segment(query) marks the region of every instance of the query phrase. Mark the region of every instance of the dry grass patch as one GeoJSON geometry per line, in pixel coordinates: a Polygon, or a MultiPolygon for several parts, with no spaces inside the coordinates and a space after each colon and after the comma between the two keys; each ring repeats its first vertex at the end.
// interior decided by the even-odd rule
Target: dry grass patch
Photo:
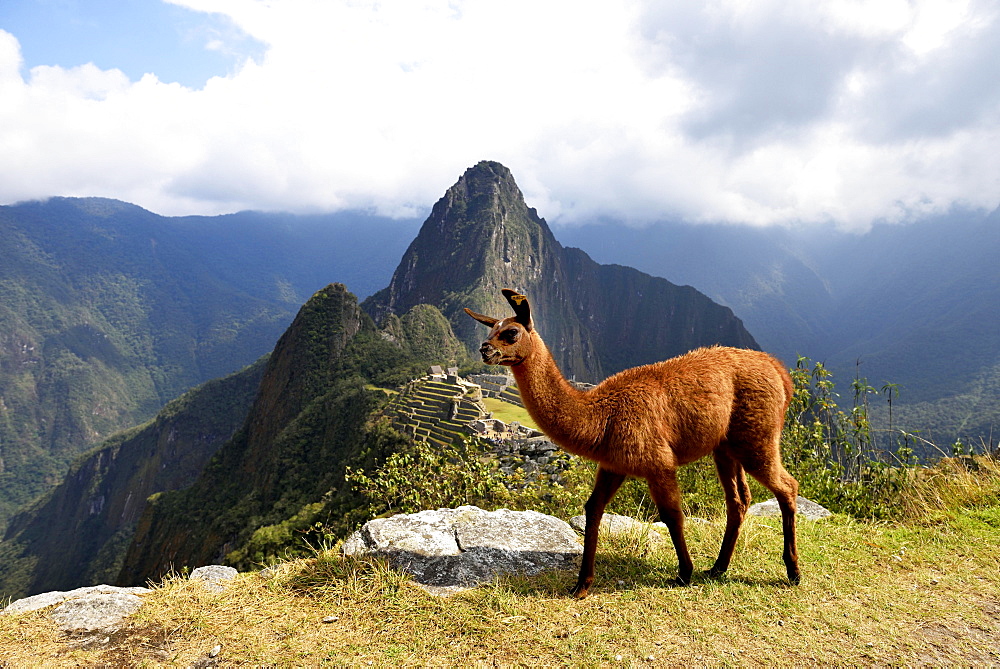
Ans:
{"type": "MultiPolygon", "coordinates": [[[[333,552],[285,563],[264,572],[240,575],[224,592],[211,592],[200,583],[173,577],[157,587],[121,632],[86,643],[61,636],[44,612],[0,618],[0,655],[12,666],[136,666],[273,665],[286,666],[504,663],[509,664],[837,664],[1000,663],[1000,575],[994,555],[1000,534],[999,507],[980,507],[931,524],[905,526],[856,522],[844,517],[800,525],[800,549],[805,578],[798,588],[787,585],[780,558],[781,534],[778,519],[749,519],[727,579],[711,580],[697,571],[691,588],[666,586],[677,571],[671,545],[645,541],[641,536],[602,539],[593,594],[581,602],[565,596],[576,574],[562,571],[533,578],[510,578],[446,599],[431,596],[377,560],[345,559],[333,552]]],[[[722,523],[689,525],[689,540],[698,570],[712,565],[721,537],[722,523]]]]}

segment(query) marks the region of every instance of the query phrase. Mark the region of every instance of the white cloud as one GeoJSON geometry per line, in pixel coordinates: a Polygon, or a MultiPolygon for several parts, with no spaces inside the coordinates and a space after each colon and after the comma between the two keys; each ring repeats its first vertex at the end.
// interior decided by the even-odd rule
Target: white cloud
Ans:
{"type": "Polygon", "coordinates": [[[846,0],[806,5],[765,0],[650,3],[433,1],[333,2],[324,1],[172,0],[195,11],[228,15],[241,30],[268,46],[264,56],[196,91],[148,76],[133,82],[114,69],[35,67],[24,75],[16,38],[0,30],[0,202],[51,195],[106,195],[132,201],[163,213],[214,213],[242,208],[309,210],[357,207],[407,215],[429,207],[465,168],[486,157],[509,165],[532,206],[551,221],[571,222],[601,215],[636,222],[666,217],[760,224],[831,221],[850,227],[963,205],[994,208],[1000,201],[1000,92],[996,88],[1000,46],[992,38],[998,20],[990,4],[846,0]]]}

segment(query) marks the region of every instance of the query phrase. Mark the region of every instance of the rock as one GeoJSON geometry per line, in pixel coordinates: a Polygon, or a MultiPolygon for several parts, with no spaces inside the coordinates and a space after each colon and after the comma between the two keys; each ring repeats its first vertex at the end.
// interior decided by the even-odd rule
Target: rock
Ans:
{"type": "Polygon", "coordinates": [[[18,614],[36,610],[50,606],[56,606],[51,615],[62,631],[75,633],[96,631],[107,632],[115,630],[124,618],[135,612],[143,602],[138,595],[150,592],[146,587],[119,587],[104,585],[79,588],[71,591],[53,591],[18,600],[10,604],[3,610],[3,614],[18,614]]]}
{"type": "MultiPolygon", "coordinates": [[[[801,496],[797,496],[797,515],[801,516],[806,519],[815,520],[823,519],[832,515],[830,511],[820,505],[801,496]]],[[[773,517],[782,515],[781,514],[776,498],[772,498],[766,501],[754,504],[748,509],[748,515],[763,517],[773,517]]]]}
{"type": "Polygon", "coordinates": [[[113,592],[111,593],[96,593],[80,598],[67,600],[54,609],[51,616],[59,625],[61,630],[68,632],[114,631],[124,619],[139,609],[143,601],[137,595],[124,592],[113,592]]]}
{"type": "MultiPolygon", "coordinates": [[[[5,607],[0,614],[20,614],[52,606],[56,607],[50,614],[63,631],[73,633],[102,631],[107,632],[114,631],[124,618],[134,613],[143,604],[140,595],[152,592],[146,587],[120,587],[105,585],[98,585],[67,591],[53,591],[17,600],[5,607]]],[[[219,590],[225,588],[221,583],[236,576],[238,572],[230,567],[214,565],[195,569],[189,579],[203,581],[206,587],[219,590]]]]}
{"type": "Polygon", "coordinates": [[[521,573],[532,575],[551,569],[574,567],[582,550],[576,535],[566,522],[534,511],[519,512],[503,509],[490,512],[469,505],[455,509],[442,509],[371,520],[344,542],[342,552],[346,555],[384,555],[395,568],[410,574],[414,581],[433,594],[446,595],[469,589],[503,574],[521,573]]]}
{"type": "Polygon", "coordinates": [[[120,587],[105,585],[98,585],[78,588],[70,591],[52,591],[17,600],[5,607],[2,612],[8,614],[15,614],[24,613],[59,604],[72,599],[77,599],[99,594],[121,593],[135,595],[145,594],[151,592],[149,588],[139,587],[120,587]]]}
{"type": "Polygon", "coordinates": [[[232,579],[238,574],[237,570],[231,567],[219,565],[210,565],[208,566],[198,567],[191,572],[189,579],[193,581],[202,581],[207,589],[214,591],[222,591],[225,587],[222,582],[232,579]]]}

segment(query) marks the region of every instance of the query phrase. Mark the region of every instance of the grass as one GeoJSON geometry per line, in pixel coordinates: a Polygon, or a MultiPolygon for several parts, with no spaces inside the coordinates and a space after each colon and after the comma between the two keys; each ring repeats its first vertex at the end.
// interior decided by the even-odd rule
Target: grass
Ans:
{"type": "MultiPolygon", "coordinates": [[[[781,536],[779,519],[748,518],[728,577],[713,581],[698,573],[691,588],[670,587],[677,564],[668,540],[654,546],[636,537],[603,537],[598,558],[598,579],[590,598],[579,602],[565,595],[576,574],[558,571],[533,578],[512,577],[445,599],[432,597],[377,560],[346,559],[329,550],[312,558],[285,562],[266,572],[242,574],[222,593],[209,592],[199,583],[173,577],[158,585],[121,631],[89,640],[62,636],[44,611],[0,619],[0,666],[159,665],[291,665],[512,664],[546,665],[753,664],[1000,664],[1000,574],[995,551],[1000,542],[1000,501],[994,480],[993,492],[975,506],[938,513],[921,521],[894,524],[862,522],[841,515],[821,522],[799,522],[799,548],[804,582],[795,588],[786,583],[780,558],[781,536]]],[[[689,544],[698,570],[710,567],[721,539],[722,522],[688,525],[689,544]]]]}
{"type": "Polygon", "coordinates": [[[493,413],[493,417],[507,423],[514,421],[518,421],[521,425],[531,429],[538,429],[525,408],[494,398],[484,398],[483,403],[487,410],[493,413]]]}

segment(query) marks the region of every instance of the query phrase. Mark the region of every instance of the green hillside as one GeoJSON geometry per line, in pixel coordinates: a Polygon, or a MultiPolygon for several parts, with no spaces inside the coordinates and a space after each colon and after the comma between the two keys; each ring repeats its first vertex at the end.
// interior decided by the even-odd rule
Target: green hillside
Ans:
{"type": "Polygon", "coordinates": [[[264,360],[225,378],[208,382],[170,402],[150,422],[118,434],[76,460],[60,484],[14,515],[0,545],[0,597],[20,597],[52,590],[68,590],[88,584],[112,582],[121,570],[124,554],[149,495],[188,487],[198,476],[216,449],[242,425],[256,393],[264,367],[264,360]]]}
{"type": "Polygon", "coordinates": [[[290,550],[301,550],[320,522],[328,531],[344,534],[365,517],[361,499],[343,481],[346,467],[371,468],[404,447],[408,440],[375,414],[389,399],[372,385],[394,387],[423,373],[430,364],[457,364],[447,357],[457,351],[454,338],[425,337],[442,318],[435,308],[421,308],[414,317],[398,319],[403,328],[393,334],[377,328],[340,283],[318,292],[305,304],[270,356],[256,399],[243,427],[213,457],[199,478],[187,489],[155,496],[139,521],[118,581],[138,584],[187,565],[195,566],[221,560],[247,567],[290,550]],[[441,341],[438,350],[427,349],[427,341],[441,341]]]}
{"type": "Polygon", "coordinates": [[[195,385],[234,372],[270,351],[304,300],[331,280],[351,279],[357,290],[371,291],[386,282],[406,240],[399,233],[408,224],[369,217],[358,227],[353,216],[302,217],[248,213],[216,217],[166,218],[112,199],[56,199],[0,207],[0,532],[15,509],[58,483],[72,459],[117,432],[149,420],[161,406],[195,385]]]}

